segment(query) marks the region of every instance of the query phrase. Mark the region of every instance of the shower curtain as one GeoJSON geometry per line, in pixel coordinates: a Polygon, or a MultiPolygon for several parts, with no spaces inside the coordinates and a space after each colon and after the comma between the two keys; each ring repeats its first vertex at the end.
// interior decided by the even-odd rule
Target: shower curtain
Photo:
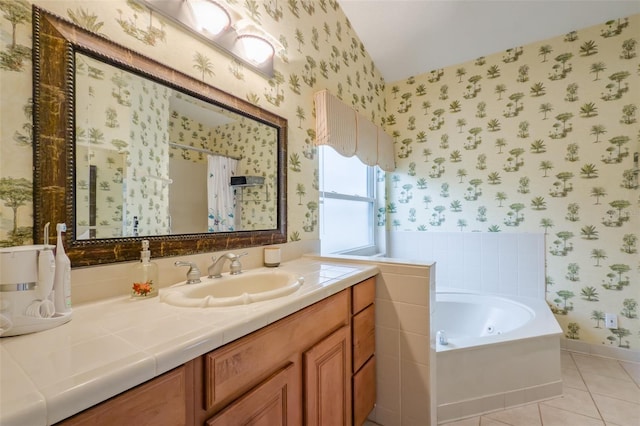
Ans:
{"type": "Polygon", "coordinates": [[[235,175],[238,160],[226,157],[208,155],[208,175],[207,182],[208,204],[208,232],[222,232],[235,230],[235,202],[233,189],[230,185],[230,177],[235,175]]]}

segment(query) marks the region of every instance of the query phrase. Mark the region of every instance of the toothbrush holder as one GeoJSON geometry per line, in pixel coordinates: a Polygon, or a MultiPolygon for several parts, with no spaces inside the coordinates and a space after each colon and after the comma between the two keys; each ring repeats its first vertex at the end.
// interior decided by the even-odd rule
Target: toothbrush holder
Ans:
{"type": "Polygon", "coordinates": [[[267,267],[276,267],[280,265],[281,259],[281,249],[278,247],[268,247],[264,249],[264,265],[267,267]]]}

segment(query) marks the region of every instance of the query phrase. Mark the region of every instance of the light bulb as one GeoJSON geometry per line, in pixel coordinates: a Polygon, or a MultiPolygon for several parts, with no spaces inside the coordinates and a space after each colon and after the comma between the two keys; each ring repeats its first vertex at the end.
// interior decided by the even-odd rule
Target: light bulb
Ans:
{"type": "Polygon", "coordinates": [[[275,51],[272,45],[266,40],[258,36],[247,34],[238,37],[238,40],[242,43],[246,58],[256,64],[262,64],[274,55],[275,51]]]}
{"type": "Polygon", "coordinates": [[[229,15],[225,9],[217,3],[209,0],[190,0],[189,4],[191,5],[192,9],[200,31],[205,31],[215,36],[219,34],[229,27],[231,20],[229,15]]]}

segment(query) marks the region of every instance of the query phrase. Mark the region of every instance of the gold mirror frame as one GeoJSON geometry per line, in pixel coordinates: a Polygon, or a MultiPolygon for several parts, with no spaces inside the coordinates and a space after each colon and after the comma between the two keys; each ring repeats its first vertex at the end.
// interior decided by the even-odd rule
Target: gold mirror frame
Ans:
{"type": "MultiPolygon", "coordinates": [[[[33,72],[34,132],[34,242],[42,242],[44,238],[44,224],[67,223],[67,231],[64,241],[67,253],[74,267],[104,264],[138,259],[142,240],[147,239],[154,257],[176,256],[287,242],[286,217],[287,211],[286,194],[287,120],[221,90],[204,83],[78,26],[33,5],[33,72]],[[277,228],[270,230],[247,231],[85,240],[75,240],[75,95],[75,51],[90,55],[111,65],[131,71],[205,101],[225,108],[277,128],[277,137],[277,228]]],[[[55,244],[55,235],[51,235],[48,243],[55,244]]]]}

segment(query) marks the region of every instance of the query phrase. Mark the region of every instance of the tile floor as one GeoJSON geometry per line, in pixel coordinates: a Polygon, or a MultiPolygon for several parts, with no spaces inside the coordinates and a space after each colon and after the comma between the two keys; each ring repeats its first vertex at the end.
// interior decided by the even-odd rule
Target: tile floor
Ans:
{"type": "MultiPolygon", "coordinates": [[[[579,426],[640,426],[640,363],[626,362],[579,353],[562,351],[561,358],[563,381],[563,395],[557,398],[490,413],[484,415],[444,424],[448,426],[579,426]]],[[[375,425],[367,421],[366,426],[375,425]]]]}

